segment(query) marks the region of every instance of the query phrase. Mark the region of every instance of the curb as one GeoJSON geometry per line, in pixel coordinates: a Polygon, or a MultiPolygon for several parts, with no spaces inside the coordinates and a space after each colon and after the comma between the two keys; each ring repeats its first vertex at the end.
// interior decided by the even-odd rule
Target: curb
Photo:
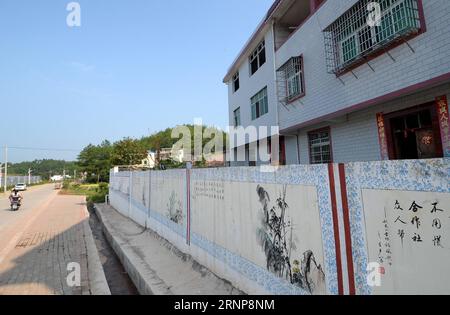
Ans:
{"type": "Polygon", "coordinates": [[[95,204],[94,209],[101,223],[106,238],[121,262],[126,271],[141,295],[173,295],[168,286],[158,277],[154,271],[149,268],[124,240],[117,236],[100,209],[101,205],[95,204]]]}
{"type": "Polygon", "coordinates": [[[103,267],[100,261],[97,248],[95,244],[94,238],[89,223],[89,212],[87,218],[83,223],[85,232],[85,238],[87,254],[88,262],[88,276],[89,280],[90,288],[92,295],[111,295],[111,292],[107,282],[106,277],[104,273],[103,267]]]}

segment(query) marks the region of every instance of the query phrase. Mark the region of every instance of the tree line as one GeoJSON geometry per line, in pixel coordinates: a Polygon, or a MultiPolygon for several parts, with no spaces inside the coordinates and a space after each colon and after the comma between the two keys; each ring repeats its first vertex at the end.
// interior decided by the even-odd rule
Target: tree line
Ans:
{"type": "MultiPolygon", "coordinates": [[[[155,152],[157,156],[157,163],[163,163],[166,168],[174,168],[185,167],[184,163],[178,163],[171,160],[160,161],[159,152],[164,148],[172,148],[174,144],[181,139],[172,138],[173,127],[139,139],[125,138],[119,141],[113,143],[107,140],[97,145],[91,144],[87,145],[79,154],[76,161],[68,161],[47,159],[13,164],[8,164],[9,174],[14,175],[27,175],[30,168],[32,171],[32,175],[41,176],[45,181],[54,175],[62,175],[64,171],[68,175],[73,175],[76,171],[78,179],[81,175],[88,183],[109,182],[109,171],[114,166],[128,166],[141,164],[142,160],[146,158],[149,151],[155,152]]],[[[191,153],[194,153],[194,125],[183,125],[189,129],[191,136],[191,153]]],[[[212,139],[205,136],[202,140],[203,146],[212,139]]],[[[202,134],[207,129],[219,131],[211,127],[202,126],[202,134]]],[[[223,143],[225,144],[227,140],[227,134],[223,132],[223,143]]],[[[204,162],[196,162],[198,167],[204,164],[204,162]]]]}
{"type": "MultiPolygon", "coordinates": [[[[91,182],[109,182],[109,171],[114,166],[127,166],[141,164],[142,160],[146,158],[149,150],[155,152],[157,156],[157,163],[163,162],[166,168],[174,168],[183,167],[185,163],[177,163],[171,160],[161,161],[159,158],[159,151],[164,148],[172,148],[175,143],[180,140],[172,137],[173,128],[167,128],[167,129],[139,139],[125,138],[114,143],[107,140],[98,145],[89,144],[80,153],[76,164],[79,171],[86,175],[86,181],[91,182]]],[[[189,130],[192,138],[191,145],[191,152],[194,152],[194,125],[185,125],[189,130]]],[[[212,139],[207,137],[202,139],[203,146],[212,139]]],[[[207,128],[218,131],[218,129],[202,126],[203,133],[207,128]]],[[[223,140],[225,144],[227,135],[223,132],[223,140]]],[[[203,162],[197,162],[198,166],[201,166],[203,162]]]]}
{"type": "Polygon", "coordinates": [[[15,163],[8,163],[8,174],[13,175],[19,175],[21,176],[28,175],[28,171],[31,169],[33,176],[41,176],[45,180],[54,175],[62,175],[64,171],[69,175],[73,174],[76,169],[77,171],[77,164],[75,161],[69,162],[63,160],[43,159],[34,161],[15,163]]]}

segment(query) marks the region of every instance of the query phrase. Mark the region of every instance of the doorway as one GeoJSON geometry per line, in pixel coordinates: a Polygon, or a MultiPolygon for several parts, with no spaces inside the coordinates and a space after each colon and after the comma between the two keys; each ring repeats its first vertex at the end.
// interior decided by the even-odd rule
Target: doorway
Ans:
{"type": "Polygon", "coordinates": [[[389,148],[389,156],[391,160],[420,159],[441,158],[443,154],[440,131],[437,114],[433,103],[423,105],[385,115],[385,120],[387,128],[386,130],[389,148]]]}

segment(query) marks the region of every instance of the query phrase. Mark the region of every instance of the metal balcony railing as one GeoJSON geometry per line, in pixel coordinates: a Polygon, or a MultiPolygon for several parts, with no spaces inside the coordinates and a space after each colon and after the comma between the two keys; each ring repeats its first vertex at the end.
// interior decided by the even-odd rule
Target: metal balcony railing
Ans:
{"type": "Polygon", "coordinates": [[[300,97],[305,94],[304,84],[303,61],[302,55],[301,56],[293,57],[286,62],[281,68],[277,70],[277,92],[278,100],[281,104],[285,105],[294,100],[300,97]]]}
{"type": "Polygon", "coordinates": [[[356,64],[365,60],[371,55],[380,50],[385,49],[395,41],[404,40],[411,35],[420,31],[421,25],[417,0],[360,0],[351,8],[324,30],[324,34],[327,68],[329,73],[337,74],[341,74],[356,64]]]}

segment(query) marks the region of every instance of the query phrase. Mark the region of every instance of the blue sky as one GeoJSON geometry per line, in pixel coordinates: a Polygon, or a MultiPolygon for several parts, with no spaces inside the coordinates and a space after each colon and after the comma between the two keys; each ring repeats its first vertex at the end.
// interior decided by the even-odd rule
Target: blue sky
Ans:
{"type": "MultiPolygon", "coordinates": [[[[0,141],[0,145],[39,148],[80,149],[90,143],[98,143],[105,139],[115,141],[127,136],[138,137],[179,124],[190,123],[197,117],[201,117],[206,124],[224,127],[228,125],[227,88],[221,81],[226,71],[273,1],[266,0],[81,0],[81,28],[69,28],[66,23],[66,5],[71,1],[55,0],[28,1],[24,0],[0,0],[0,141]]],[[[10,160],[14,162],[42,158],[76,159],[77,151],[58,152],[10,150],[10,160]]]]}

